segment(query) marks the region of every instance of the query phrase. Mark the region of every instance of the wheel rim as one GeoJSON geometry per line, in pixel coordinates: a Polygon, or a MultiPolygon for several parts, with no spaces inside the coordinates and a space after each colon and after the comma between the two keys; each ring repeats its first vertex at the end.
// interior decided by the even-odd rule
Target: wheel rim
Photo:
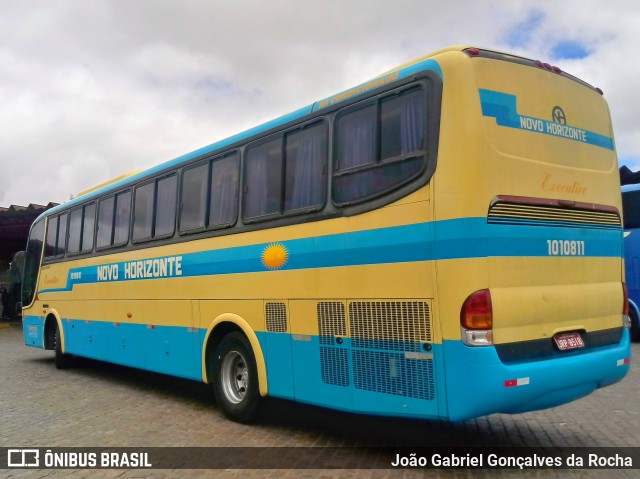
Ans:
{"type": "Polygon", "coordinates": [[[249,385],[249,373],[246,360],[238,351],[230,351],[223,359],[221,370],[221,381],[223,390],[226,397],[231,403],[236,404],[242,402],[246,395],[249,385]]]}

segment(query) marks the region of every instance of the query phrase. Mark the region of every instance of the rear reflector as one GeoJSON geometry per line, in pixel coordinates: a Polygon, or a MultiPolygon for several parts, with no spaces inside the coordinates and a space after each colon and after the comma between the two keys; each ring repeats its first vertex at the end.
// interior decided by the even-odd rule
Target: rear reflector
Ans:
{"type": "Polygon", "coordinates": [[[524,377],[526,378],[521,378],[508,380],[504,381],[504,387],[507,388],[521,386],[530,384],[530,378],[528,377],[524,377]]]}

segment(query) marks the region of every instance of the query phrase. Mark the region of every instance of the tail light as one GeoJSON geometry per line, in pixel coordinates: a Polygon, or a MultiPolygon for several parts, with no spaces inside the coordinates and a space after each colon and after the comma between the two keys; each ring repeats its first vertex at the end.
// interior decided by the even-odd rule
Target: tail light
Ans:
{"type": "Polygon", "coordinates": [[[469,346],[485,346],[493,344],[493,312],[492,308],[491,295],[489,289],[484,289],[473,293],[467,297],[462,306],[460,317],[461,331],[462,341],[469,346]]]}

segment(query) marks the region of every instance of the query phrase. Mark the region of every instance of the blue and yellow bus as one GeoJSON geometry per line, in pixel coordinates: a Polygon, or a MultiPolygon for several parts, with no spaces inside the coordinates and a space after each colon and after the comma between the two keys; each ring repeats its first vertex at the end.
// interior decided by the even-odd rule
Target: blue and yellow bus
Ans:
{"type": "Polygon", "coordinates": [[[629,369],[630,349],[623,280],[621,202],[616,153],[608,108],[601,91],[547,63],[489,50],[461,47],[441,50],[268,123],[150,169],[113,180],[43,214],[34,222],[24,257],[23,320],[25,344],[54,351],[58,368],[81,356],[211,383],[221,411],[234,420],[250,421],[266,395],[359,413],[459,421],[492,413],[518,413],[564,404],[622,379],[629,369]]]}
{"type": "Polygon", "coordinates": [[[631,326],[630,331],[631,339],[635,341],[640,341],[640,229],[640,184],[630,184],[622,187],[622,196],[624,227],[625,276],[629,299],[629,314],[631,326]]]}

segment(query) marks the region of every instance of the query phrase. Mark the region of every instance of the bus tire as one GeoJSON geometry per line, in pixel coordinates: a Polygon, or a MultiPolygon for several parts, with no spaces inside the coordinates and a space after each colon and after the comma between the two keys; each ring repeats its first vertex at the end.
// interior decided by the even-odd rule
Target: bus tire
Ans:
{"type": "Polygon", "coordinates": [[[260,401],[258,378],[255,356],[249,343],[242,333],[235,331],[224,336],[216,350],[213,363],[215,396],[219,407],[228,418],[245,424],[255,418],[260,401]]]}
{"type": "Polygon", "coordinates": [[[54,336],[54,349],[55,351],[54,362],[57,369],[66,369],[70,367],[72,362],[71,355],[62,353],[60,337],[59,329],[57,323],[56,323],[54,327],[53,338],[54,336]]]}

